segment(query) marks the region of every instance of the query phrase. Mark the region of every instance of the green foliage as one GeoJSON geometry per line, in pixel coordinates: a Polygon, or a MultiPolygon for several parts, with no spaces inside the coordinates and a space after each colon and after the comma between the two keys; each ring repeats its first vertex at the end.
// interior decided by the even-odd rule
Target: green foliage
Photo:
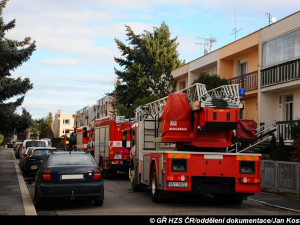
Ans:
{"type": "Polygon", "coordinates": [[[0,146],[4,140],[4,137],[1,133],[0,136],[0,146]]]}
{"type": "Polygon", "coordinates": [[[206,89],[209,90],[216,88],[220,86],[228,84],[228,81],[224,78],[220,78],[220,76],[216,74],[210,75],[206,73],[201,73],[198,79],[194,80],[193,84],[196,83],[201,83],[206,85],[206,89]]]}
{"type": "Polygon", "coordinates": [[[132,105],[132,106],[128,108],[121,104],[117,104],[116,107],[118,113],[116,114],[125,116],[125,118],[133,118],[135,116],[134,112],[137,107],[140,106],[144,105],[150,102],[154,101],[158,99],[158,97],[154,96],[148,96],[150,97],[145,97],[136,99],[132,105]]]}
{"type": "Polygon", "coordinates": [[[2,0],[0,3],[0,125],[0,131],[4,136],[9,136],[16,131],[18,132],[30,126],[31,122],[31,116],[24,108],[21,115],[16,113],[16,108],[20,106],[23,102],[25,93],[33,87],[28,77],[23,79],[21,77],[15,78],[10,78],[11,74],[10,71],[14,70],[20,66],[29,59],[36,47],[35,42],[31,43],[31,38],[27,37],[22,41],[18,41],[5,38],[5,33],[15,27],[15,20],[10,21],[9,23],[5,24],[2,16],[2,12],[9,0],[2,0]],[[3,102],[13,98],[13,96],[16,100],[5,103],[3,102]]]}
{"type": "MultiPolygon", "coordinates": [[[[281,136],[280,136],[278,144],[277,143],[275,150],[273,146],[271,153],[270,151],[270,155],[271,159],[281,161],[289,161],[290,150],[291,149],[284,145],[283,137],[281,136]]],[[[271,145],[274,145],[274,142],[273,144],[271,140],[271,145]]]]}
{"type": "Polygon", "coordinates": [[[115,38],[115,41],[122,54],[122,58],[115,58],[115,62],[123,69],[121,70],[115,68],[115,72],[118,77],[114,93],[113,93],[116,103],[116,107],[119,111],[118,114],[128,111],[128,114],[133,115],[133,105],[138,103],[135,101],[140,98],[143,99],[153,95],[155,99],[167,96],[169,93],[175,90],[176,82],[171,73],[172,70],[182,65],[182,63],[178,58],[179,55],[177,51],[178,44],[176,38],[171,39],[171,34],[168,27],[165,23],[162,23],[160,27],[154,27],[153,32],[144,31],[142,34],[138,35],[134,33],[130,26],[126,26],[126,32],[128,45],[115,38]]]}
{"type": "Polygon", "coordinates": [[[50,138],[51,140],[54,136],[53,125],[54,125],[52,113],[50,111],[48,115],[48,116],[44,118],[39,119],[35,119],[31,127],[32,133],[32,138],[37,139],[46,138],[50,138]]]}

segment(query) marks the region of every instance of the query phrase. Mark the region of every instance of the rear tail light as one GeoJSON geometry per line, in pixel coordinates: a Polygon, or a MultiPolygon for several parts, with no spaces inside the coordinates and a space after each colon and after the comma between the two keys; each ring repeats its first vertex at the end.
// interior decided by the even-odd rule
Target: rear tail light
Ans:
{"type": "Polygon", "coordinates": [[[239,182],[244,183],[253,183],[251,184],[256,183],[261,183],[261,179],[259,178],[254,178],[244,177],[240,177],[239,180],[239,182]]]}
{"type": "Polygon", "coordinates": [[[51,171],[50,170],[46,170],[43,172],[42,179],[44,181],[51,181],[51,171]]]}
{"type": "Polygon", "coordinates": [[[101,178],[101,173],[99,169],[95,169],[94,172],[93,176],[93,180],[100,180],[101,178]]]}
{"type": "Polygon", "coordinates": [[[170,181],[187,181],[187,180],[186,176],[182,175],[175,175],[171,176],[167,176],[167,180],[170,181]]]}

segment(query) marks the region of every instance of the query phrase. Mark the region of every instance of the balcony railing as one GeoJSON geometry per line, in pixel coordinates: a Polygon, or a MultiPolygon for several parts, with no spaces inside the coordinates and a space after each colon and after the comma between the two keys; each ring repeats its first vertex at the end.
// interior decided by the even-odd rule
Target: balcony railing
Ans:
{"type": "Polygon", "coordinates": [[[290,121],[280,121],[276,122],[276,128],[277,126],[276,133],[276,137],[278,142],[280,140],[278,139],[282,136],[284,141],[293,141],[295,133],[294,134],[295,130],[293,128],[300,125],[300,120],[292,120],[290,121]]]}
{"type": "Polygon", "coordinates": [[[284,63],[265,69],[261,70],[261,87],[265,87],[273,85],[290,81],[295,80],[300,78],[300,59],[299,59],[284,63]]]}
{"type": "Polygon", "coordinates": [[[239,84],[239,88],[244,88],[246,91],[255,90],[258,88],[258,71],[255,71],[253,72],[239,76],[229,79],[228,80],[229,84],[239,84]]]}

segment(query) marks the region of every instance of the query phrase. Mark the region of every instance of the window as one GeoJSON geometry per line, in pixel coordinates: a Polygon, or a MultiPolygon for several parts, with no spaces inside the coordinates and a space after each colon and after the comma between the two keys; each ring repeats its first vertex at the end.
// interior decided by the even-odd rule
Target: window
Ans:
{"type": "Polygon", "coordinates": [[[70,119],[63,119],[63,124],[70,124],[70,119]]]}
{"type": "Polygon", "coordinates": [[[187,82],[183,81],[179,83],[179,90],[185,89],[186,87],[186,83],[187,82]]]}
{"type": "Polygon", "coordinates": [[[236,72],[236,76],[240,76],[248,73],[248,58],[243,59],[239,60],[237,62],[236,68],[237,68],[236,72]]]}
{"type": "Polygon", "coordinates": [[[264,43],[263,42],[262,49],[262,67],[266,67],[277,64],[294,59],[300,57],[300,29],[298,29],[291,32],[264,43]]]}
{"type": "Polygon", "coordinates": [[[286,121],[290,121],[293,120],[293,95],[288,95],[286,96],[285,97],[285,117],[286,121]]]}

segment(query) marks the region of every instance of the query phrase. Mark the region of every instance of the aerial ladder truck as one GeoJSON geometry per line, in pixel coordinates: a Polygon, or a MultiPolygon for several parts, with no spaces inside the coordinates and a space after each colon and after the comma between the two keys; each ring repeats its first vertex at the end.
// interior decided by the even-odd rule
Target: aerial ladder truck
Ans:
{"type": "Polygon", "coordinates": [[[239,204],[250,195],[261,192],[260,164],[261,154],[240,153],[233,149],[238,121],[238,115],[243,107],[239,94],[239,89],[237,84],[221,86],[208,92],[204,84],[197,83],[179,92],[170,94],[166,97],[136,108],[136,121],[125,134],[124,138],[126,143],[127,133],[130,132],[131,157],[129,174],[134,192],[145,187],[151,188],[152,202],[160,202],[163,192],[188,192],[194,194],[209,194],[218,199],[225,200],[239,204]]]}

